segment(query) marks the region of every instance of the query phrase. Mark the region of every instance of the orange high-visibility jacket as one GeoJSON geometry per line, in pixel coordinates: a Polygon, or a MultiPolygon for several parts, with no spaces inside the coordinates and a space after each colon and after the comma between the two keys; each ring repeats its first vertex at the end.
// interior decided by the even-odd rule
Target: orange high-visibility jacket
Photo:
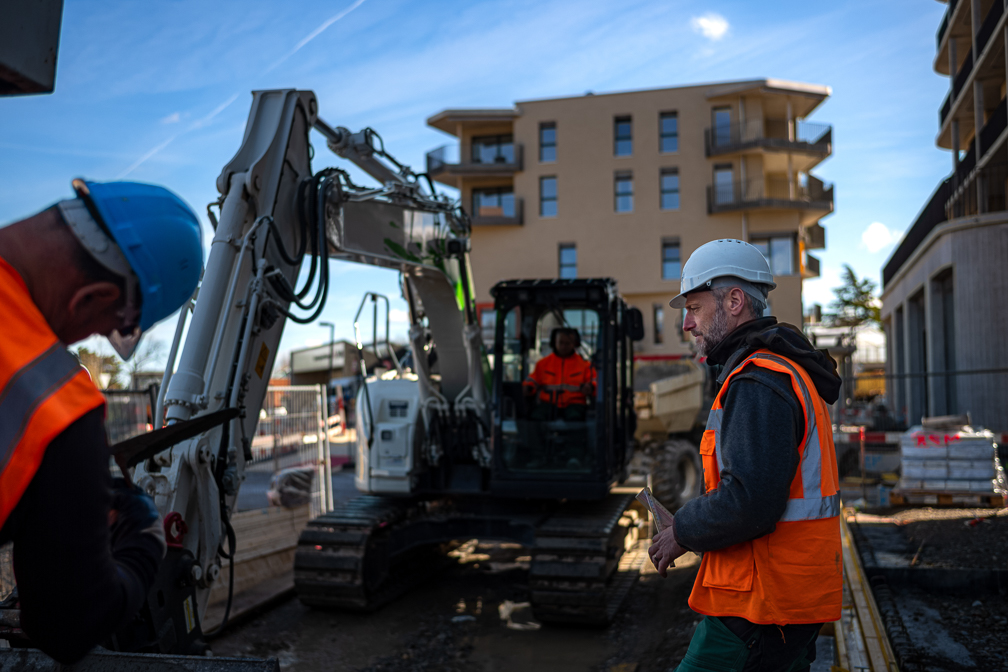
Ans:
{"type": "Polygon", "coordinates": [[[88,374],[55,335],[34,303],[22,278],[5,260],[0,259],[0,308],[3,312],[4,322],[0,335],[0,528],[4,524],[39,468],[46,448],[52,440],[83,415],[104,404],[104,397],[92,382],[88,374]]]}
{"type": "Polygon", "coordinates": [[[722,400],[732,378],[747,366],[757,366],[790,376],[795,394],[803,406],[805,425],[799,464],[791,484],[788,504],[774,531],[758,538],[704,554],[689,601],[691,609],[706,615],[741,617],[759,624],[823,623],[840,619],[842,603],[842,561],[839,517],[840,511],[839,481],[828,406],[821,398],[806,371],[793,361],[766,350],[758,350],[734,369],[725,381],[713,404],[701,445],[705,492],[719,487],[722,459],[721,444],[722,400]]]}
{"type": "Polygon", "coordinates": [[[553,353],[537,361],[533,372],[522,384],[530,387],[540,387],[539,397],[543,402],[555,404],[558,409],[574,404],[586,404],[586,397],[580,389],[585,382],[590,382],[594,391],[597,377],[594,367],[577,353],[573,353],[564,359],[553,353]]]}

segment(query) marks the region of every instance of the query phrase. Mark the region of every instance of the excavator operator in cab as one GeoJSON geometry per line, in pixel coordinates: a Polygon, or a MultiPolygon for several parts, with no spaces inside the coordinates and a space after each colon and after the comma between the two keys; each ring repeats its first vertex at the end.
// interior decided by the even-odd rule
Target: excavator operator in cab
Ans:
{"type": "Polygon", "coordinates": [[[534,370],[523,383],[523,391],[527,398],[538,398],[538,403],[532,413],[532,419],[540,420],[554,418],[573,421],[585,420],[588,398],[595,394],[597,374],[592,364],[576,352],[581,343],[579,332],[575,328],[561,327],[552,330],[550,340],[551,353],[537,362],[534,370]]]}

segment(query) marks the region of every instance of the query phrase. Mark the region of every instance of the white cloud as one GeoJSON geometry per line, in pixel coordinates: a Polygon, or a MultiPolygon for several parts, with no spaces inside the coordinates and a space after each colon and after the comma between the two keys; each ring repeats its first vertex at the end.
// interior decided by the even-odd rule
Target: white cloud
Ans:
{"type": "Polygon", "coordinates": [[[705,37],[713,41],[720,40],[727,32],[729,28],[729,22],[722,16],[715,13],[709,13],[704,15],[691,18],[690,23],[694,32],[701,34],[705,37]]]}
{"type": "Polygon", "coordinates": [[[866,248],[870,253],[875,254],[896,243],[902,235],[902,231],[899,231],[890,229],[880,222],[872,222],[861,234],[862,247],[866,248]]]}
{"type": "Polygon", "coordinates": [[[181,118],[181,113],[177,111],[167,116],[166,116],[159,121],[164,124],[171,124],[178,123],[181,118]]]}
{"type": "Polygon", "coordinates": [[[389,315],[390,322],[395,323],[405,323],[409,320],[408,313],[406,310],[394,308],[390,310],[389,315]]]}

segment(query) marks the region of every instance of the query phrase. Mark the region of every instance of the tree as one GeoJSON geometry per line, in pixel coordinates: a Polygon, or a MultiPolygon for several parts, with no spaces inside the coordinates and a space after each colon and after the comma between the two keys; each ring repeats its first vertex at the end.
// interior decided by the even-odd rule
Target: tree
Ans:
{"type": "Polygon", "coordinates": [[[131,359],[127,362],[128,372],[130,376],[130,384],[132,385],[136,374],[145,372],[148,367],[154,366],[164,350],[164,342],[157,340],[153,340],[148,337],[141,341],[139,346],[131,359]]]}
{"type": "Polygon", "coordinates": [[[840,326],[853,327],[868,323],[877,326],[881,326],[881,305],[875,295],[876,283],[867,277],[859,280],[850,265],[845,264],[842,276],[843,285],[832,290],[837,298],[829,306],[832,312],[828,317],[832,326],[840,326]]]}
{"type": "Polygon", "coordinates": [[[119,389],[123,386],[119,376],[123,373],[121,360],[116,355],[99,353],[82,346],[78,348],[75,353],[82,366],[87,369],[96,386],[102,389],[119,389]]]}

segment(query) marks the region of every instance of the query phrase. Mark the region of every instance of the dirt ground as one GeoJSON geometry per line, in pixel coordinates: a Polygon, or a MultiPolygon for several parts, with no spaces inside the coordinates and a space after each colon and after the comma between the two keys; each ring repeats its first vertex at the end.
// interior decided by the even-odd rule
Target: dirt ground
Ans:
{"type": "MultiPolygon", "coordinates": [[[[913,650],[901,663],[905,669],[944,672],[1008,670],[1008,601],[1003,594],[969,594],[966,590],[954,595],[918,586],[889,584],[892,599],[913,650]]],[[[908,562],[920,568],[1000,570],[1008,569],[1008,509],[944,509],[924,507],[856,514],[857,524],[862,527],[880,562],[908,562]],[[879,550],[895,552],[886,557],[879,550]]]]}
{"type": "Polygon", "coordinates": [[[684,654],[699,617],[685,604],[699,564],[696,556],[686,555],[664,580],[651,570],[643,572],[615,623],[608,628],[578,628],[537,625],[527,607],[527,552],[514,544],[469,544],[453,553],[453,562],[435,577],[374,614],[359,614],[313,610],[293,598],[249,623],[237,627],[212,644],[216,655],[277,657],[284,672],[360,671],[365,672],[410,672],[424,670],[491,672],[518,670],[525,672],[663,672],[675,666],[684,654]]]}

